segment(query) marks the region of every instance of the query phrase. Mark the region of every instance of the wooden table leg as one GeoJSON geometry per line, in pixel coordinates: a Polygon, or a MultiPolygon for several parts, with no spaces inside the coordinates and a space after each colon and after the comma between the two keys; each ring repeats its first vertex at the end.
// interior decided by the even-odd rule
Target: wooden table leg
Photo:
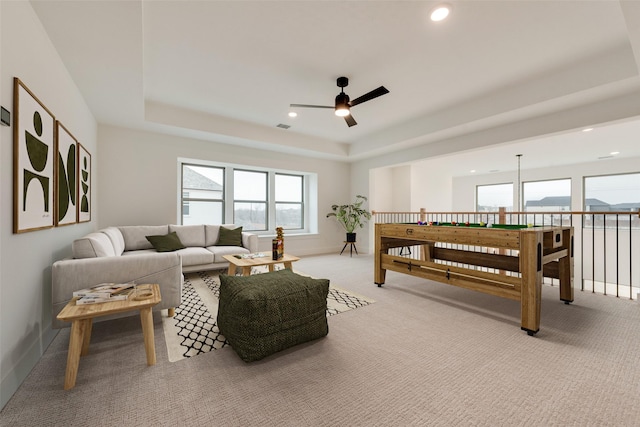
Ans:
{"type": "Polygon", "coordinates": [[[236,265],[232,263],[229,263],[228,272],[228,274],[233,276],[234,275],[236,274],[236,265]]]}
{"type": "Polygon", "coordinates": [[[543,275],[542,261],[543,253],[543,235],[540,233],[522,233],[520,239],[520,248],[519,257],[521,272],[521,329],[524,330],[531,336],[539,331],[541,307],[541,299],[543,275]]]}
{"type": "Polygon", "coordinates": [[[385,247],[383,250],[382,238],[380,234],[380,228],[382,224],[375,224],[375,235],[374,258],[374,283],[381,287],[385,282],[386,273],[386,269],[382,269],[382,255],[388,253],[388,251],[385,247]]]}
{"type": "Polygon", "coordinates": [[[284,268],[293,271],[292,264],[292,262],[288,261],[290,262],[286,262],[282,263],[284,264],[284,268]]]}
{"type": "Polygon", "coordinates": [[[561,300],[568,304],[574,300],[573,278],[574,274],[573,267],[574,263],[573,244],[573,229],[563,230],[563,238],[564,246],[568,248],[568,253],[566,257],[559,259],[559,264],[560,296],[561,300]]]}
{"type": "Polygon", "coordinates": [[[75,386],[80,357],[84,346],[84,336],[87,329],[91,324],[91,319],[73,320],[71,327],[67,359],[67,363],[65,375],[64,389],[69,390],[75,386]]]}
{"type": "Polygon", "coordinates": [[[251,267],[249,266],[245,267],[242,267],[242,275],[245,276],[250,276],[251,274],[251,267]]]}
{"type": "Polygon", "coordinates": [[[269,264],[268,266],[268,270],[269,272],[273,272],[274,270],[274,264],[269,264]]]}
{"type": "Polygon", "coordinates": [[[85,327],[83,334],[83,338],[82,349],[80,355],[80,356],[84,356],[88,354],[89,350],[89,346],[91,337],[92,329],[92,320],[94,319],[88,319],[84,322],[86,322],[85,327]]]}
{"type": "Polygon", "coordinates": [[[140,316],[141,320],[147,361],[147,365],[151,366],[156,364],[156,358],[154,340],[154,333],[152,311],[150,307],[140,309],[140,316]]]}

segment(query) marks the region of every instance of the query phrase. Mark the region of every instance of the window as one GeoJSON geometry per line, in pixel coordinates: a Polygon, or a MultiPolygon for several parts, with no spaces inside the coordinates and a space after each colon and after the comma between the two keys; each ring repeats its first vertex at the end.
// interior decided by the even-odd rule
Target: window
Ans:
{"type": "Polygon", "coordinates": [[[234,224],[237,226],[243,226],[244,229],[257,231],[262,230],[267,230],[267,182],[268,174],[264,172],[258,172],[242,170],[234,170],[233,192],[234,196],[234,224]]]}
{"type": "Polygon", "coordinates": [[[260,169],[241,165],[223,164],[186,159],[178,161],[182,173],[178,214],[182,219],[182,224],[215,224],[232,223],[256,234],[275,234],[276,226],[302,233],[317,232],[317,185],[317,174],[280,170],[260,169]]]}
{"type": "Polygon", "coordinates": [[[189,192],[187,191],[183,191],[183,196],[182,201],[183,199],[182,205],[183,207],[182,212],[183,216],[189,216],[189,192]]]}
{"type": "Polygon", "coordinates": [[[513,210],[513,183],[509,183],[505,184],[481,185],[476,187],[477,212],[497,212],[499,207],[505,207],[508,212],[513,210]]]}
{"type": "Polygon", "coordinates": [[[304,177],[299,175],[275,174],[275,203],[276,225],[285,229],[302,229],[304,224],[304,201],[303,197],[304,193],[304,177]]]}
{"type": "Polygon", "coordinates": [[[182,224],[186,225],[193,224],[220,224],[224,223],[224,168],[203,166],[188,164],[183,164],[181,169],[182,175],[182,195],[181,199],[182,209],[182,224]]]}
{"type": "Polygon", "coordinates": [[[523,183],[523,190],[524,210],[528,212],[538,212],[545,211],[550,212],[567,211],[571,210],[571,179],[561,179],[559,180],[554,180],[527,182],[523,183]]]}
{"type": "Polygon", "coordinates": [[[640,209],[640,173],[627,174],[589,177],[584,177],[584,187],[585,191],[584,210],[601,212],[612,211],[620,212],[621,211],[638,212],[640,209]]]}
{"type": "Polygon", "coordinates": [[[584,211],[601,212],[603,215],[585,214],[585,225],[600,228],[640,228],[640,217],[636,212],[640,212],[640,173],[588,177],[584,177],[584,211]],[[606,215],[607,212],[629,212],[629,215],[606,215]]]}

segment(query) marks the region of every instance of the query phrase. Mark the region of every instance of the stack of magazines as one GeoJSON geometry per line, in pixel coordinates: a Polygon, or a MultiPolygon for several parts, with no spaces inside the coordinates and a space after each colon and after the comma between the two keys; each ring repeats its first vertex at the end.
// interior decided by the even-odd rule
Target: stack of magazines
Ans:
{"type": "Polygon", "coordinates": [[[92,287],[76,291],[73,292],[73,297],[79,297],[76,301],[76,305],[83,305],[122,300],[128,299],[129,295],[134,291],[135,285],[134,283],[128,283],[124,284],[120,283],[103,283],[92,287]]]}
{"type": "Polygon", "coordinates": [[[269,256],[265,253],[261,252],[257,253],[242,254],[234,255],[235,258],[242,259],[252,259],[265,257],[269,256]]]}

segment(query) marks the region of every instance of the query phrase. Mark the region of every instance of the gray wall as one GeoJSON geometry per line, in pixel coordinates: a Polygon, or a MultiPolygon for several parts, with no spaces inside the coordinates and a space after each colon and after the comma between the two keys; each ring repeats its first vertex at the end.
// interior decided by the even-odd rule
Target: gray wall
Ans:
{"type": "MultiPolygon", "coordinates": [[[[318,206],[316,214],[318,218],[318,234],[297,236],[285,232],[285,246],[287,251],[297,255],[317,254],[339,251],[344,239],[344,233],[337,223],[324,217],[334,203],[346,203],[349,199],[349,165],[343,162],[314,159],[187,138],[178,137],[105,125],[99,125],[98,161],[101,173],[99,191],[100,217],[99,228],[114,225],[156,224],[179,223],[178,210],[180,180],[177,159],[184,158],[313,173],[318,173],[318,206]]],[[[270,250],[272,236],[260,237],[260,251],[270,250]]]]}
{"type": "MultiPolygon", "coordinates": [[[[97,217],[96,190],[98,170],[94,163],[93,176],[94,189],[93,222],[18,234],[13,234],[13,127],[0,126],[0,133],[0,298],[0,406],[4,405],[31,370],[57,332],[51,330],[51,287],[50,268],[53,261],[70,255],[70,242],[93,229],[97,217]]],[[[95,155],[97,146],[97,127],[96,122],[41,25],[29,2],[13,2],[1,1],[0,6],[0,59],[0,104],[13,113],[13,77],[18,77],[88,150],[95,155]]],[[[64,375],[61,371],[61,388],[64,375]]]]}

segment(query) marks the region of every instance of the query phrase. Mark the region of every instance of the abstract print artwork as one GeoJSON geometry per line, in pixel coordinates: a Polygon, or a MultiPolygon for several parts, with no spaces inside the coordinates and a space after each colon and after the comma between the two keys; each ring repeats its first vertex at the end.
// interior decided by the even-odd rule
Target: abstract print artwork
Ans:
{"type": "Polygon", "coordinates": [[[14,214],[13,223],[14,233],[18,233],[52,227],[54,223],[54,174],[56,158],[54,148],[54,138],[55,120],[53,115],[18,78],[14,78],[14,214]]]}
{"type": "Polygon", "coordinates": [[[91,155],[82,144],[78,143],[78,149],[79,153],[78,162],[78,177],[79,181],[77,207],[78,213],[78,222],[86,222],[91,220],[91,155]]]}
{"type": "Polygon", "coordinates": [[[56,130],[56,148],[57,158],[56,181],[56,226],[67,225],[77,223],[77,198],[78,194],[77,177],[77,161],[78,157],[77,148],[78,142],[65,127],[58,120],[56,130]]]}

